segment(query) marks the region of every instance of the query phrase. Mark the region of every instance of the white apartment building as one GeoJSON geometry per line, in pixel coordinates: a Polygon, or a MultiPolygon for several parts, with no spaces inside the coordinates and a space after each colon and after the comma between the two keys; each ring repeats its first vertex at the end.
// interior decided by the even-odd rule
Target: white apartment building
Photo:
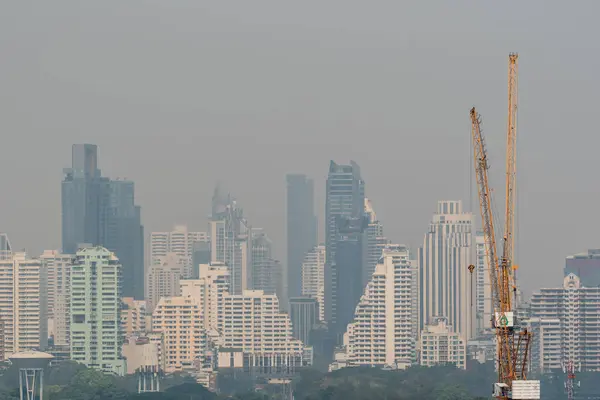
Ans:
{"type": "Polygon", "coordinates": [[[146,333],[146,318],[147,314],[146,307],[146,301],[140,300],[136,300],[131,297],[124,297],[122,300],[123,306],[121,309],[121,323],[123,328],[123,332],[126,338],[142,335],[146,333]]]}
{"type": "Polygon", "coordinates": [[[423,366],[431,366],[452,364],[461,369],[466,369],[466,342],[460,334],[456,333],[448,323],[448,319],[445,317],[432,318],[433,324],[427,325],[420,335],[420,364],[423,366]]]}
{"type": "Polygon", "coordinates": [[[186,269],[185,274],[186,278],[192,278],[192,268],[193,244],[196,242],[210,242],[207,232],[189,232],[187,226],[179,225],[174,227],[173,231],[169,232],[152,232],[150,236],[150,265],[159,263],[170,253],[174,253],[185,260],[186,269]]]}
{"type": "Polygon", "coordinates": [[[195,300],[199,307],[201,322],[201,326],[208,331],[221,331],[223,323],[223,317],[224,297],[228,295],[230,275],[227,267],[221,263],[213,265],[200,264],[199,269],[199,279],[185,280],[181,280],[181,296],[187,298],[191,298],[195,300]]]}
{"type": "Polygon", "coordinates": [[[165,372],[174,372],[193,367],[194,361],[202,357],[207,349],[207,342],[206,333],[202,326],[200,306],[193,297],[162,297],[153,312],[152,321],[152,331],[163,335],[164,350],[162,352],[165,372]]]}
{"type": "Polygon", "coordinates": [[[68,346],[70,325],[69,318],[70,282],[71,269],[75,259],[75,255],[63,254],[56,250],[45,250],[39,258],[45,263],[47,271],[48,335],[53,338],[55,346],[68,346]]]}
{"type": "Polygon", "coordinates": [[[468,341],[473,335],[474,331],[471,320],[472,313],[470,275],[467,269],[471,262],[473,214],[462,211],[462,201],[438,201],[437,211],[434,215],[424,239],[423,247],[419,248],[418,258],[419,266],[419,307],[420,331],[430,322],[431,318],[439,316],[447,317],[450,325],[468,341]]]}
{"type": "Polygon", "coordinates": [[[293,338],[291,322],[289,316],[285,313],[280,312],[279,301],[275,295],[267,295],[261,290],[249,290],[240,295],[228,295],[224,297],[224,313],[223,326],[221,334],[221,347],[231,349],[237,349],[244,353],[250,353],[255,361],[270,359],[273,364],[279,365],[289,363],[294,359],[301,357],[304,353],[304,346],[302,342],[293,338]]]}
{"type": "Polygon", "coordinates": [[[31,259],[23,252],[13,252],[5,260],[0,260],[0,318],[3,322],[4,328],[4,357],[7,358],[14,353],[34,349],[44,349],[47,345],[48,334],[47,325],[47,273],[44,262],[39,259],[31,259]]]}
{"type": "Polygon", "coordinates": [[[404,369],[409,367],[416,358],[413,310],[415,299],[413,295],[414,270],[411,265],[409,258],[409,249],[403,245],[387,245],[383,250],[382,256],[356,308],[354,319],[348,326],[344,340],[346,347],[348,365],[359,366],[386,367],[397,369],[404,369]]]}
{"type": "Polygon", "coordinates": [[[485,239],[482,232],[477,232],[475,238],[475,267],[476,291],[475,295],[476,301],[475,309],[476,323],[476,333],[478,336],[493,332],[491,322],[493,313],[492,306],[492,296],[490,278],[490,268],[485,247],[485,239]]]}
{"type": "Polygon", "coordinates": [[[532,351],[532,356],[537,355],[538,359],[531,364],[537,364],[541,372],[547,372],[560,368],[562,364],[570,362],[581,366],[581,371],[600,371],[600,287],[583,287],[577,275],[570,273],[563,279],[563,288],[545,288],[533,294],[531,300],[531,315],[530,324],[534,332],[538,329],[538,340],[534,337],[534,345],[532,351]]]}
{"type": "Polygon", "coordinates": [[[325,315],[324,293],[325,277],[325,260],[326,250],[323,244],[317,246],[306,254],[301,268],[302,284],[301,289],[302,295],[316,299],[318,303],[319,311],[318,315],[320,321],[324,321],[325,315]]]}
{"type": "Polygon", "coordinates": [[[122,375],[126,374],[126,362],[121,353],[123,337],[123,328],[121,324],[122,266],[116,255],[105,248],[98,246],[79,249],[76,255],[76,259],[71,271],[70,296],[70,338],[69,342],[72,360],[101,371],[122,375]]]}
{"type": "Polygon", "coordinates": [[[168,253],[163,256],[157,256],[154,260],[154,264],[150,265],[147,272],[146,283],[146,294],[148,310],[153,311],[160,298],[165,297],[175,297],[180,295],[180,280],[185,274],[187,259],[175,253],[168,253]]]}

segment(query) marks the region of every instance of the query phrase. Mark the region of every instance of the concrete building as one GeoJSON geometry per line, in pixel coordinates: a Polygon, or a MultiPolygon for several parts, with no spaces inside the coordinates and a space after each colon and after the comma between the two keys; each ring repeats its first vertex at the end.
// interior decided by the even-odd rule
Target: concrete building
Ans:
{"type": "Polygon", "coordinates": [[[416,357],[416,346],[413,325],[412,311],[414,300],[412,295],[413,281],[413,269],[410,264],[408,247],[401,245],[388,245],[383,251],[382,256],[358,304],[353,321],[348,325],[344,340],[346,347],[348,365],[359,366],[386,367],[397,369],[404,369],[412,365],[416,357]]]}
{"type": "Polygon", "coordinates": [[[276,294],[279,298],[283,298],[284,292],[283,277],[281,263],[277,260],[273,258],[272,251],[272,241],[263,230],[254,228],[252,231],[252,272],[253,282],[252,289],[257,290],[261,290],[267,294],[276,294]]]}
{"type": "Polygon", "coordinates": [[[156,367],[161,371],[159,345],[145,336],[132,336],[127,339],[123,345],[122,352],[127,361],[127,374],[134,374],[144,367],[156,367]]]}
{"type": "Polygon", "coordinates": [[[175,253],[167,253],[166,255],[156,256],[153,265],[149,266],[146,280],[147,306],[149,311],[152,312],[161,297],[175,297],[180,295],[180,280],[184,277],[187,263],[186,259],[175,253]]]}
{"type": "Polygon", "coordinates": [[[293,337],[301,341],[305,344],[309,344],[310,333],[318,321],[318,304],[316,299],[307,297],[296,297],[294,298],[290,298],[289,303],[290,317],[293,329],[293,337]]]}
{"type": "Polygon", "coordinates": [[[153,312],[152,323],[152,331],[163,334],[164,342],[164,363],[166,372],[174,372],[193,367],[194,362],[203,356],[207,348],[207,338],[205,330],[201,327],[202,323],[200,306],[193,297],[162,297],[153,312]]]}
{"type": "Polygon", "coordinates": [[[383,228],[383,224],[378,220],[371,201],[365,197],[365,213],[368,219],[367,236],[367,251],[365,264],[365,268],[363,272],[363,289],[370,280],[372,275],[386,245],[390,243],[388,239],[384,235],[383,228]]]}
{"type": "Polygon", "coordinates": [[[147,314],[145,301],[136,300],[131,297],[122,297],[121,322],[123,329],[123,333],[127,339],[128,338],[145,334],[147,330],[146,319],[147,314]]]}
{"type": "Polygon", "coordinates": [[[1,317],[0,318],[0,361],[4,361],[5,359],[5,336],[4,323],[1,317]]]}
{"type": "Polygon", "coordinates": [[[29,258],[25,252],[13,252],[10,258],[0,261],[0,316],[4,325],[4,356],[7,358],[14,353],[35,349],[42,350],[47,347],[48,331],[47,302],[47,272],[45,263],[41,260],[29,258]]]}
{"type": "Polygon", "coordinates": [[[335,266],[338,231],[337,223],[340,217],[351,218],[361,218],[364,214],[365,184],[361,177],[359,166],[352,160],[349,165],[340,165],[331,160],[326,185],[325,241],[326,249],[325,282],[325,320],[330,323],[336,312],[335,296],[336,288],[335,266]]]}
{"type": "Polygon", "coordinates": [[[297,297],[302,295],[301,283],[302,265],[304,259],[307,252],[317,245],[317,220],[314,210],[314,182],[305,175],[297,174],[287,174],[286,179],[287,186],[286,195],[287,260],[286,277],[286,282],[287,290],[286,297],[279,297],[283,300],[292,297],[297,297]]]}
{"type": "Polygon", "coordinates": [[[224,303],[224,299],[230,287],[230,275],[229,270],[223,263],[218,263],[214,265],[208,265],[204,264],[199,266],[200,275],[198,279],[181,281],[181,297],[194,299],[199,308],[202,328],[208,331],[221,331],[223,323],[224,303]]]}
{"type": "Polygon", "coordinates": [[[243,215],[243,211],[230,196],[222,197],[217,187],[213,199],[213,213],[209,222],[211,242],[211,263],[224,263],[228,266],[230,273],[230,293],[240,294],[245,290],[251,288],[253,284],[252,269],[252,246],[251,233],[252,229],[247,220],[243,215]]]}
{"type": "Polygon", "coordinates": [[[466,369],[466,343],[462,336],[454,331],[454,329],[449,325],[446,317],[431,318],[433,323],[425,327],[420,336],[420,362],[421,366],[453,365],[461,369],[466,369]]]}
{"type": "Polygon", "coordinates": [[[48,333],[49,337],[53,339],[54,346],[68,346],[70,325],[69,317],[70,281],[71,269],[75,259],[75,255],[62,254],[56,250],[46,250],[39,258],[45,263],[47,271],[47,283],[48,333]]]}
{"type": "Polygon", "coordinates": [[[578,276],[583,286],[588,287],[600,287],[600,249],[591,249],[586,252],[573,255],[567,257],[564,269],[564,276],[567,276],[572,273],[578,276]]]}
{"type": "Polygon", "coordinates": [[[475,267],[476,291],[475,296],[476,302],[475,307],[476,327],[475,327],[477,336],[484,335],[493,332],[492,325],[492,318],[493,314],[492,303],[492,296],[490,276],[490,267],[486,255],[484,232],[477,232],[475,238],[475,267]]]}
{"type": "Polygon", "coordinates": [[[97,246],[80,249],[76,255],[76,259],[71,272],[70,308],[71,316],[70,347],[72,360],[86,365],[91,368],[119,375],[124,375],[127,369],[125,360],[120,353],[123,341],[123,329],[121,323],[121,303],[123,279],[122,274],[122,267],[116,255],[105,248],[97,246]]]}
{"type": "Polygon", "coordinates": [[[275,295],[268,295],[260,291],[245,291],[240,295],[225,295],[224,300],[224,312],[223,325],[221,333],[221,347],[227,349],[236,349],[244,353],[251,354],[257,362],[265,357],[270,359],[275,358],[279,362],[285,362],[295,357],[300,357],[304,352],[304,346],[302,342],[293,338],[291,321],[287,314],[281,312],[278,299],[275,295]]]}
{"type": "Polygon", "coordinates": [[[545,372],[557,368],[557,361],[564,363],[572,362],[576,365],[581,365],[581,371],[600,371],[600,347],[596,345],[600,342],[600,287],[584,287],[577,275],[571,273],[564,278],[563,287],[557,288],[544,288],[533,294],[531,300],[531,319],[532,329],[539,330],[537,348],[533,352],[538,354],[539,358],[537,362],[541,371],[545,372]],[[556,346],[560,337],[560,347],[556,346]]]}
{"type": "Polygon", "coordinates": [[[314,247],[311,251],[307,252],[302,263],[302,296],[313,298],[318,302],[318,317],[319,321],[324,321],[325,315],[324,293],[325,291],[325,260],[326,250],[324,245],[320,245],[314,247]]]}
{"type": "Polygon", "coordinates": [[[172,231],[168,232],[152,232],[150,236],[150,265],[160,264],[168,254],[173,253],[180,257],[184,261],[185,269],[184,278],[195,278],[195,270],[198,266],[193,264],[194,254],[194,249],[198,248],[199,244],[201,243],[207,246],[210,241],[207,232],[192,232],[184,225],[179,225],[174,227],[172,231]]]}
{"type": "Polygon", "coordinates": [[[443,316],[448,318],[448,325],[453,327],[465,340],[469,340],[474,334],[471,318],[472,313],[470,275],[467,269],[471,262],[473,214],[462,211],[462,201],[439,201],[434,215],[424,239],[423,247],[419,248],[418,260],[419,264],[419,289],[420,329],[423,330],[433,317],[443,316]]]}
{"type": "Polygon", "coordinates": [[[531,318],[528,322],[528,326],[532,333],[532,341],[530,345],[530,369],[537,373],[544,374],[560,372],[563,366],[563,357],[562,328],[561,320],[556,318],[531,318]]]}

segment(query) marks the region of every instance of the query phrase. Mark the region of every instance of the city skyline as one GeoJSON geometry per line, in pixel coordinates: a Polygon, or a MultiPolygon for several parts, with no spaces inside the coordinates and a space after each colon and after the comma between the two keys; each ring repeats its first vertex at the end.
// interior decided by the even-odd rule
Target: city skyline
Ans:
{"type": "MultiPolygon", "coordinates": [[[[191,5],[147,4],[143,17],[132,19],[137,11],[121,1],[95,9],[57,2],[37,4],[35,12],[21,1],[5,5],[0,20],[0,36],[20,39],[1,43],[7,61],[0,68],[0,79],[5,95],[0,106],[5,134],[0,169],[12,172],[4,177],[6,187],[12,188],[0,201],[0,225],[9,234],[14,246],[38,253],[45,247],[59,248],[59,195],[55,183],[68,159],[70,143],[91,142],[102,147],[104,174],[134,179],[146,231],[163,231],[175,223],[189,221],[191,229],[202,230],[210,205],[209,193],[218,178],[228,183],[248,211],[250,220],[257,221],[275,238],[284,235],[284,173],[301,172],[315,179],[316,205],[323,204],[325,171],[329,159],[358,161],[390,241],[417,245],[431,208],[439,198],[462,199],[469,209],[469,108],[476,102],[484,116],[492,160],[494,187],[501,191],[500,170],[506,125],[505,55],[514,50],[521,55],[519,137],[519,236],[516,241],[521,277],[527,293],[535,289],[537,275],[546,286],[560,278],[564,256],[597,247],[589,214],[600,195],[591,185],[597,138],[590,133],[595,125],[592,108],[599,83],[594,66],[598,64],[595,16],[600,5],[587,1],[575,9],[562,2],[520,2],[518,14],[507,11],[512,7],[496,4],[436,3],[444,11],[432,15],[423,3],[389,4],[382,9],[365,4],[347,6],[344,18],[339,18],[339,2],[328,3],[317,16],[308,4],[291,4],[292,13],[274,1],[266,5],[234,5],[218,2],[201,9],[191,5]],[[555,229],[554,246],[548,250],[542,233],[555,229]],[[231,143],[236,143],[225,166],[218,158],[231,143]],[[548,101],[558,92],[577,101],[567,103],[548,101]],[[548,218],[548,214],[566,205],[571,212],[548,218]],[[463,54],[472,45],[478,55],[466,62],[463,54]],[[17,150],[26,148],[29,152],[26,166],[17,150]],[[406,192],[402,205],[396,200],[406,192]],[[166,24],[155,24],[163,16],[166,24]]],[[[284,261],[283,242],[274,249],[276,257],[284,261]]],[[[315,209],[321,222],[324,211],[320,205],[315,209]]]]}

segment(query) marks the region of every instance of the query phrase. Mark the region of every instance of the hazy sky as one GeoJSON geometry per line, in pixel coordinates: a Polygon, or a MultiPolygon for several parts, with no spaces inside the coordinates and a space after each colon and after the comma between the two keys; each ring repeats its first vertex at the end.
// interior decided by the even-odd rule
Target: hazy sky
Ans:
{"type": "Polygon", "coordinates": [[[63,168],[70,164],[71,143],[94,143],[100,145],[100,166],[106,176],[134,179],[146,230],[169,230],[174,223],[187,223],[194,229],[204,230],[214,183],[219,180],[236,195],[253,225],[264,227],[275,242],[277,255],[284,259],[285,173],[304,172],[315,179],[319,217],[323,217],[325,179],[330,158],[342,163],[354,158],[361,166],[367,192],[388,235],[394,241],[415,246],[420,244],[438,199],[463,199],[466,207],[478,205],[472,186],[469,107],[476,105],[482,115],[490,153],[493,185],[498,191],[497,209],[502,212],[502,202],[507,102],[507,54],[519,51],[519,208],[517,253],[524,289],[559,285],[565,255],[600,246],[600,191],[598,183],[598,113],[600,86],[599,1],[294,1],[58,1],[0,1],[0,188],[0,230],[9,233],[13,246],[37,251],[60,247],[60,183],[63,168]]]}

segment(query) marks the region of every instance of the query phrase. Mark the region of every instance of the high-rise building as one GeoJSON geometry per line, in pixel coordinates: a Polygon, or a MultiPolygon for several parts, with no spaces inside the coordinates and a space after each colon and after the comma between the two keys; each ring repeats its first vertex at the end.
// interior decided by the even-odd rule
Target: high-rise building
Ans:
{"type": "Polygon", "coordinates": [[[344,340],[349,365],[359,366],[386,367],[401,369],[409,367],[414,362],[416,355],[416,339],[414,335],[412,312],[413,305],[413,269],[410,262],[408,247],[401,245],[390,245],[383,250],[382,256],[356,308],[354,318],[348,326],[344,340]]]}
{"type": "Polygon", "coordinates": [[[528,322],[528,326],[532,333],[532,340],[530,346],[530,369],[537,373],[543,374],[560,372],[564,364],[561,320],[556,318],[539,318],[530,318],[528,322]]]}
{"type": "Polygon", "coordinates": [[[138,300],[144,300],[144,239],[143,228],[141,224],[141,208],[135,205],[134,194],[134,182],[126,180],[111,180],[109,184],[109,200],[107,224],[105,241],[100,243],[110,251],[114,252],[122,265],[123,277],[123,296],[132,297],[138,300]]]}
{"type": "Polygon", "coordinates": [[[14,353],[32,349],[43,349],[47,347],[48,332],[47,309],[47,273],[45,264],[42,260],[29,258],[24,252],[13,252],[10,259],[0,260],[0,317],[4,325],[4,353],[6,358],[14,353]]]}
{"type": "Polygon", "coordinates": [[[228,266],[231,276],[230,287],[230,293],[240,294],[245,290],[251,288],[253,284],[252,269],[252,250],[251,227],[243,215],[243,211],[231,197],[224,199],[220,196],[217,187],[213,201],[213,213],[210,220],[211,254],[211,263],[224,263],[228,266]]]}
{"type": "Polygon", "coordinates": [[[180,295],[180,280],[185,275],[186,259],[174,253],[166,253],[166,256],[157,256],[154,261],[154,264],[149,267],[146,281],[147,285],[146,294],[147,292],[147,301],[148,311],[153,312],[161,297],[175,297],[180,295]]]}
{"type": "Polygon", "coordinates": [[[600,287],[586,287],[582,285],[579,277],[572,273],[565,277],[561,288],[544,288],[533,294],[531,300],[531,315],[530,324],[537,325],[544,328],[545,334],[540,336],[541,340],[537,340],[537,350],[535,337],[532,353],[542,354],[543,358],[536,361],[544,372],[557,367],[556,360],[565,364],[569,362],[580,365],[583,372],[600,370],[600,349],[597,345],[600,341],[600,287]],[[560,346],[557,346],[556,334],[559,330],[560,339],[560,346]],[[549,361],[554,359],[554,365],[549,361]]]}
{"type": "Polygon", "coordinates": [[[305,344],[309,344],[310,333],[315,325],[318,321],[318,304],[316,298],[302,297],[296,297],[294,298],[290,298],[289,303],[290,317],[293,329],[293,337],[301,341],[305,344]]]}
{"type": "MultiPolygon", "coordinates": [[[[194,248],[199,249],[201,245],[208,246],[209,242],[209,238],[207,232],[193,232],[188,230],[187,226],[179,225],[169,232],[152,232],[150,236],[150,265],[156,264],[169,253],[174,253],[186,260],[186,278],[192,278],[198,266],[193,264],[194,252],[194,248]]],[[[211,261],[207,260],[204,263],[211,261]]]]}
{"type": "Polygon", "coordinates": [[[581,282],[581,285],[587,287],[600,287],[600,249],[591,249],[586,252],[568,256],[566,259],[566,264],[564,270],[564,276],[567,276],[572,273],[578,276],[581,282]]]}
{"type": "Polygon", "coordinates": [[[314,210],[314,185],[313,180],[302,174],[289,174],[286,176],[287,188],[287,205],[286,209],[287,215],[286,228],[287,226],[287,266],[286,270],[287,280],[287,297],[297,297],[301,295],[301,269],[305,254],[317,245],[317,221],[314,210]]]}
{"type": "Polygon", "coordinates": [[[315,247],[305,255],[302,267],[302,296],[313,298],[318,302],[318,317],[319,321],[324,321],[325,314],[324,313],[324,297],[325,285],[324,281],[325,257],[326,251],[324,245],[315,246],[315,247]]]}
{"type": "Polygon", "coordinates": [[[101,176],[101,172],[98,168],[97,146],[90,144],[74,144],[72,148],[72,167],[64,169],[64,178],[62,182],[62,251],[66,254],[75,254],[81,244],[89,243],[95,245],[99,245],[105,243],[106,235],[110,189],[108,179],[101,176]]]}
{"type": "Polygon", "coordinates": [[[116,254],[122,261],[125,294],[140,300],[144,298],[144,261],[143,228],[141,224],[141,208],[134,203],[134,185],[132,181],[120,180],[113,181],[103,176],[98,168],[97,146],[90,144],[75,144],[72,148],[72,167],[64,169],[65,176],[62,182],[62,251],[66,254],[75,254],[80,247],[88,245],[105,247],[116,254]]]}
{"type": "Polygon", "coordinates": [[[58,251],[54,250],[46,250],[39,258],[45,263],[47,271],[47,305],[48,331],[49,337],[53,338],[53,342],[54,346],[68,346],[69,340],[69,331],[70,323],[69,319],[70,287],[70,281],[71,269],[74,262],[75,255],[62,254],[58,251]]]}
{"type": "Polygon", "coordinates": [[[304,347],[301,341],[293,338],[291,321],[288,315],[280,311],[279,301],[275,295],[267,295],[257,290],[246,291],[241,295],[225,295],[224,300],[224,312],[222,333],[222,348],[238,349],[243,352],[253,354],[257,360],[266,357],[274,357],[281,360],[303,354],[304,347]]]}
{"type": "Polygon", "coordinates": [[[280,262],[272,257],[272,240],[260,229],[252,229],[252,270],[253,283],[252,288],[255,290],[261,290],[266,294],[275,294],[280,298],[284,297],[283,288],[282,270],[280,262]]]}
{"type": "Polygon", "coordinates": [[[462,369],[466,369],[466,342],[462,336],[454,331],[454,329],[449,325],[447,317],[434,317],[421,333],[420,338],[420,365],[429,367],[439,365],[454,365],[458,368],[462,369]]]}
{"type": "Polygon", "coordinates": [[[471,288],[468,267],[471,263],[471,250],[473,217],[471,213],[463,212],[461,201],[439,201],[437,208],[424,239],[423,247],[419,248],[418,260],[419,264],[419,290],[420,330],[423,330],[433,317],[448,317],[448,324],[467,341],[473,336],[473,329],[471,321],[472,308],[471,303],[471,288]]]}
{"type": "Polygon", "coordinates": [[[364,291],[363,279],[367,256],[366,230],[368,225],[368,219],[364,216],[353,218],[340,216],[337,221],[337,229],[335,261],[331,268],[334,276],[332,292],[332,315],[330,321],[330,325],[336,335],[341,335],[353,318],[355,309],[364,291]]]}
{"type": "Polygon", "coordinates": [[[121,305],[123,278],[122,273],[122,267],[116,255],[105,248],[98,246],[82,248],[76,253],[76,259],[71,272],[70,308],[71,318],[70,341],[71,359],[92,368],[103,371],[122,375],[126,374],[126,362],[121,353],[124,335],[121,323],[121,305]]]}
{"type": "Polygon", "coordinates": [[[192,250],[192,264],[193,268],[192,273],[192,278],[197,279],[199,276],[199,265],[204,264],[209,264],[211,260],[210,249],[210,241],[204,242],[197,241],[193,243],[192,250]]]}
{"type": "Polygon", "coordinates": [[[492,332],[492,318],[493,314],[492,305],[492,287],[490,281],[490,269],[488,260],[486,254],[485,243],[485,239],[482,232],[477,232],[475,238],[476,249],[475,254],[476,258],[475,262],[476,294],[475,292],[476,302],[475,308],[476,322],[476,331],[477,335],[482,335],[492,332]]]}
{"type": "Polygon", "coordinates": [[[326,237],[325,293],[325,319],[330,322],[335,312],[335,297],[334,299],[336,277],[334,276],[335,272],[336,249],[338,236],[337,222],[340,217],[355,218],[362,217],[364,213],[365,184],[361,177],[359,166],[352,160],[349,165],[340,165],[331,160],[326,186],[326,208],[325,213],[326,219],[325,223],[326,237]]]}
{"type": "Polygon", "coordinates": [[[158,303],[153,313],[152,322],[153,332],[162,333],[164,338],[164,363],[166,372],[173,372],[186,367],[193,367],[194,362],[207,348],[207,339],[205,330],[201,329],[200,307],[194,298],[188,297],[162,297],[158,303]]]}
{"type": "Polygon", "coordinates": [[[0,361],[4,361],[5,359],[5,338],[4,323],[1,317],[0,318],[0,361]]]}
{"type": "Polygon", "coordinates": [[[193,298],[199,307],[202,328],[208,331],[221,331],[223,326],[224,304],[224,297],[229,294],[228,292],[230,285],[230,274],[228,269],[223,263],[211,264],[213,265],[201,264],[199,267],[199,279],[185,280],[181,281],[181,296],[185,298],[193,298]]]}
{"type": "Polygon", "coordinates": [[[384,236],[383,229],[383,224],[378,220],[371,201],[365,197],[365,213],[368,219],[367,236],[367,250],[365,266],[363,274],[363,288],[369,282],[382,253],[383,249],[390,241],[384,236]]]}

